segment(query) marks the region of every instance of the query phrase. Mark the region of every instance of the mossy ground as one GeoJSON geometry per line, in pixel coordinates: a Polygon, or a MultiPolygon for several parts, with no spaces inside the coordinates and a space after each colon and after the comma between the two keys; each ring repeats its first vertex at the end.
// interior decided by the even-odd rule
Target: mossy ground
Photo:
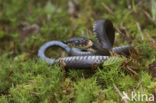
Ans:
{"type": "MultiPolygon", "coordinates": [[[[140,92],[146,94],[152,94],[155,90],[155,79],[150,76],[148,70],[151,63],[156,60],[156,50],[154,40],[156,40],[156,14],[155,1],[153,0],[145,1],[147,0],[122,0],[118,1],[114,0],[75,0],[76,6],[79,8],[69,13],[72,8],[68,9],[69,0],[0,0],[0,103],[44,103],[59,102],[66,103],[70,102],[81,103],[99,102],[112,103],[117,102],[119,103],[124,102],[121,98],[120,92],[125,91],[129,96],[132,91],[140,92]],[[91,37],[89,38],[95,39],[93,35],[92,26],[95,20],[100,19],[101,18],[107,18],[111,20],[116,28],[116,37],[115,46],[124,45],[130,42],[134,45],[137,53],[133,53],[131,57],[127,59],[115,57],[110,59],[103,65],[103,69],[91,70],[72,70],[64,71],[57,65],[48,65],[37,57],[38,48],[44,43],[51,40],[55,40],[64,41],[71,37],[80,36],[91,37]],[[36,24],[39,29],[37,33],[30,30],[25,30],[26,26],[31,28],[31,24],[36,24]],[[24,37],[25,41],[19,38],[24,37]],[[31,36],[27,35],[31,34],[31,36]]],[[[48,51],[49,56],[57,57],[61,55],[60,49],[56,52],[51,53],[53,49],[48,51]]]]}

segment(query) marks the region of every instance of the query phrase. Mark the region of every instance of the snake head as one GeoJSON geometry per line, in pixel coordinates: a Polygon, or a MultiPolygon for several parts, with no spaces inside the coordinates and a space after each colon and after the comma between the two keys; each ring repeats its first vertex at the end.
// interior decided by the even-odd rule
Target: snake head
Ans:
{"type": "Polygon", "coordinates": [[[66,41],[66,44],[69,46],[82,49],[86,49],[92,47],[93,45],[93,41],[87,38],[81,37],[73,37],[75,38],[71,38],[66,41]]]}

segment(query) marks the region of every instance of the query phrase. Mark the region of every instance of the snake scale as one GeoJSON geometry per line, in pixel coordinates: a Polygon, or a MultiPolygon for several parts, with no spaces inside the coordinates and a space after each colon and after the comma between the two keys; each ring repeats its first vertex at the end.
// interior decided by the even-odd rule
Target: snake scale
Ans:
{"type": "Polygon", "coordinates": [[[97,40],[97,42],[95,42],[92,40],[87,38],[81,37],[76,37],[68,39],[65,43],[58,41],[51,41],[47,42],[41,46],[38,52],[38,56],[43,60],[44,60],[49,64],[53,64],[58,63],[62,65],[66,68],[81,69],[85,69],[94,68],[98,66],[101,67],[105,60],[106,61],[109,57],[110,59],[110,51],[114,52],[121,55],[129,55],[129,50],[133,49],[131,48],[133,47],[129,45],[112,48],[115,40],[115,30],[111,21],[107,19],[100,19],[95,22],[93,28],[94,34],[97,40]],[[65,50],[69,57],[66,57],[55,59],[50,58],[46,57],[45,53],[48,48],[53,47],[51,46],[55,46],[60,47],[65,50]],[[85,50],[87,51],[84,51],[85,50]]]}

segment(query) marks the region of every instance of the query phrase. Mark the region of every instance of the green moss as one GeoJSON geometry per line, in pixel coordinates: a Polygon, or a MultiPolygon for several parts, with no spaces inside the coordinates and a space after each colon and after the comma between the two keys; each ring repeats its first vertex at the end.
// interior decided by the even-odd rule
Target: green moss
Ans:
{"type": "Polygon", "coordinates": [[[81,79],[77,82],[79,83],[75,83],[74,86],[76,90],[75,97],[75,103],[89,103],[95,101],[98,96],[98,95],[100,92],[100,87],[97,85],[96,80],[95,78],[91,78],[86,80],[85,79],[81,79]]]}
{"type": "Polygon", "coordinates": [[[5,96],[1,96],[0,99],[0,103],[8,103],[7,98],[5,96]]]}
{"type": "MultiPolygon", "coordinates": [[[[141,0],[122,0],[118,1],[112,0],[72,0],[77,3],[79,7],[78,11],[74,12],[79,16],[76,18],[68,12],[68,0],[61,0],[57,1],[51,0],[46,1],[40,0],[30,0],[32,1],[24,0],[0,0],[0,103],[36,103],[40,102],[47,103],[55,102],[64,103],[74,102],[79,103],[96,102],[115,103],[113,102],[121,103],[121,97],[114,87],[115,84],[120,92],[124,91],[129,94],[134,90],[138,92],[142,91],[144,94],[152,94],[151,88],[154,89],[155,81],[148,73],[149,64],[156,60],[156,53],[149,40],[146,35],[147,32],[153,40],[156,40],[156,35],[155,24],[152,24],[150,20],[146,18],[142,10],[144,7],[154,20],[155,20],[154,0],[150,0],[150,4],[152,1],[152,6],[147,2],[137,3],[141,0]],[[55,40],[64,41],[71,37],[80,36],[89,37],[94,40],[92,26],[95,20],[99,19],[102,18],[109,18],[117,28],[122,31],[124,29],[132,39],[132,45],[134,45],[137,52],[133,59],[128,59],[126,62],[123,58],[113,57],[104,62],[102,69],[98,68],[96,71],[88,70],[69,70],[65,72],[57,65],[50,65],[38,59],[37,54],[38,48],[44,43],[51,40],[55,40]],[[25,23],[30,25],[33,24],[37,24],[40,28],[39,32],[26,37],[24,42],[19,41],[22,29],[18,26],[25,23]],[[139,63],[139,67],[131,64],[130,67],[139,68],[140,71],[136,71],[137,76],[126,70],[127,68],[122,66],[123,62],[125,64],[128,62],[133,64],[131,60],[135,60],[139,63]],[[143,34],[144,40],[141,40],[140,33],[136,24],[137,22],[139,23],[143,34]],[[113,12],[113,14],[108,11],[103,5],[103,3],[109,7],[113,12]]],[[[127,44],[128,40],[124,39],[124,34],[116,36],[115,46],[123,45],[127,44]]],[[[62,52],[60,48],[55,52],[52,51],[55,49],[50,49],[47,54],[52,54],[52,57],[58,57],[62,52]]],[[[117,30],[115,34],[120,34],[117,30]]]]}

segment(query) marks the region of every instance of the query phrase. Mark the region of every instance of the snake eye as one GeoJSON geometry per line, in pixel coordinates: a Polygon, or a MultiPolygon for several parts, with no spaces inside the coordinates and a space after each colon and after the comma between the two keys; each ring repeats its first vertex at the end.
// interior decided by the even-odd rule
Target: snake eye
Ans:
{"type": "Polygon", "coordinates": [[[73,42],[76,44],[74,45],[78,45],[79,43],[79,41],[77,40],[73,42]]]}

